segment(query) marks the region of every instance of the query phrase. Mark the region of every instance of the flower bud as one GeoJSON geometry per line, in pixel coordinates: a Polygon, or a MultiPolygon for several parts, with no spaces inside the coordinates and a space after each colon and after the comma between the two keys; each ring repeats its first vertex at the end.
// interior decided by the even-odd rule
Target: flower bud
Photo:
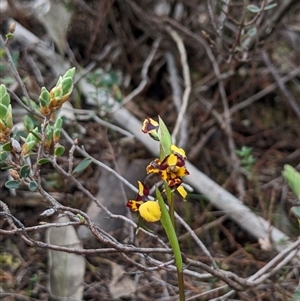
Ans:
{"type": "Polygon", "coordinates": [[[9,27],[9,33],[13,34],[15,31],[16,27],[16,23],[14,22],[12,22],[9,27]]]}
{"type": "Polygon", "coordinates": [[[70,95],[73,89],[73,79],[69,77],[64,79],[63,78],[62,85],[63,95],[68,95],[66,94],[70,95]]]}
{"type": "Polygon", "coordinates": [[[44,107],[48,107],[50,103],[50,94],[48,90],[44,87],[42,87],[40,97],[39,95],[40,106],[44,108],[44,107]]]}
{"type": "Polygon", "coordinates": [[[16,140],[17,139],[11,138],[11,144],[13,149],[16,153],[20,153],[21,151],[21,147],[20,143],[16,140]]]}
{"type": "Polygon", "coordinates": [[[11,177],[15,180],[19,180],[20,179],[20,175],[19,174],[16,170],[12,169],[9,170],[11,177]]]}

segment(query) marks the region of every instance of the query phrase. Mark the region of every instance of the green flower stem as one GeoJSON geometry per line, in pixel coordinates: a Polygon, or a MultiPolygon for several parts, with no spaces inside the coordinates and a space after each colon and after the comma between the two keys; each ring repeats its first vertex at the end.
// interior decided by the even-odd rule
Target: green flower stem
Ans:
{"type": "Polygon", "coordinates": [[[156,188],[156,196],[161,209],[161,213],[162,213],[160,221],[163,226],[166,233],[169,241],[171,245],[175,258],[176,268],[177,266],[178,284],[180,300],[181,301],[185,301],[184,289],[183,268],[183,263],[180,248],[175,230],[170,216],[165,203],[158,188],[156,188]]]}
{"type": "Polygon", "coordinates": [[[172,192],[166,181],[164,181],[164,186],[166,194],[168,204],[169,208],[169,213],[171,220],[172,224],[175,230],[175,225],[174,208],[174,193],[172,193],[172,192]]]}

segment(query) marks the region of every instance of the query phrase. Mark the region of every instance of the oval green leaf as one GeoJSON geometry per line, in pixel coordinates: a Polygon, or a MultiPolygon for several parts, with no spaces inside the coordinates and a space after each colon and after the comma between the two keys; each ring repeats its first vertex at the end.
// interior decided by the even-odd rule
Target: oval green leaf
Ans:
{"type": "Polygon", "coordinates": [[[42,165],[50,162],[50,159],[48,158],[40,158],[42,159],[38,160],[38,165],[42,165]]]}
{"type": "Polygon", "coordinates": [[[260,12],[260,8],[255,5],[251,4],[247,6],[247,8],[250,12],[255,13],[256,13],[260,12]]]}
{"type": "Polygon", "coordinates": [[[272,3],[264,7],[264,10],[269,10],[277,6],[277,3],[272,3]]]}
{"type": "Polygon", "coordinates": [[[28,185],[29,190],[33,192],[36,190],[37,186],[37,182],[35,181],[31,181],[28,185]]]}
{"type": "Polygon", "coordinates": [[[59,146],[55,148],[54,155],[57,157],[62,156],[65,150],[65,147],[61,145],[59,145],[59,146]]]}
{"type": "Polygon", "coordinates": [[[5,143],[2,147],[2,150],[10,152],[12,150],[12,146],[11,142],[9,142],[5,143]]]}
{"type": "Polygon", "coordinates": [[[87,168],[91,163],[92,162],[92,158],[88,157],[86,158],[77,165],[73,172],[73,173],[80,172],[87,168]]]}
{"type": "Polygon", "coordinates": [[[0,161],[5,161],[7,159],[8,155],[9,154],[5,151],[2,151],[0,154],[0,161]]]}
{"type": "Polygon", "coordinates": [[[17,189],[19,186],[19,182],[16,180],[10,180],[6,182],[5,185],[8,189],[17,189]]]}
{"type": "Polygon", "coordinates": [[[20,175],[23,179],[24,178],[28,177],[30,173],[30,169],[29,165],[23,165],[20,170],[20,175]]]}

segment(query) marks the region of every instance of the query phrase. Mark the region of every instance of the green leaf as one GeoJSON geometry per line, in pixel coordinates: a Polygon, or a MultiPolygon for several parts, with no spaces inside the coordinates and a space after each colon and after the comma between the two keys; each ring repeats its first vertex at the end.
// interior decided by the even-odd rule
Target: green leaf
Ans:
{"type": "Polygon", "coordinates": [[[300,301],[300,291],[296,291],[294,295],[293,294],[293,298],[292,301],[300,301]]]}
{"type": "Polygon", "coordinates": [[[82,215],[78,214],[76,215],[82,225],[83,224],[85,223],[85,219],[82,215]]]}
{"type": "Polygon", "coordinates": [[[54,151],[54,155],[57,157],[58,157],[62,156],[65,150],[65,147],[61,145],[60,145],[56,147],[54,151]]]}
{"type": "Polygon", "coordinates": [[[247,31],[248,36],[252,37],[256,35],[257,33],[257,28],[256,27],[252,27],[248,29],[250,30],[247,31]]]}
{"type": "Polygon", "coordinates": [[[29,132],[31,133],[26,137],[26,142],[35,141],[35,142],[40,141],[41,141],[41,137],[40,137],[38,132],[38,128],[37,127],[33,130],[29,132]]]}
{"type": "Polygon", "coordinates": [[[86,158],[79,163],[73,171],[73,173],[80,172],[87,168],[91,163],[92,162],[92,158],[88,157],[86,158]]]}
{"type": "Polygon", "coordinates": [[[299,219],[300,219],[300,206],[294,206],[290,209],[290,213],[292,214],[299,219]]]}
{"type": "Polygon", "coordinates": [[[242,158],[247,157],[251,154],[252,148],[250,147],[244,146],[239,150],[237,150],[235,151],[238,156],[242,158]]]}
{"type": "MultiPolygon", "coordinates": [[[[4,93],[8,93],[7,92],[6,88],[4,84],[1,84],[0,87],[0,99],[2,99],[2,97],[6,94],[4,93]]],[[[1,58],[4,56],[5,52],[3,49],[3,53],[1,50],[1,58]]]]}
{"type": "Polygon", "coordinates": [[[36,140],[32,140],[34,141],[25,142],[27,143],[23,144],[23,148],[24,147],[26,151],[24,152],[27,154],[31,151],[36,144],[36,140]]]}
{"type": "Polygon", "coordinates": [[[7,94],[5,90],[5,93],[2,95],[0,97],[1,98],[0,103],[7,107],[10,103],[10,97],[8,93],[7,94]]]}
{"type": "Polygon", "coordinates": [[[50,94],[48,90],[44,87],[42,87],[40,97],[39,95],[39,99],[41,107],[47,107],[49,105],[50,101],[50,94]]]}
{"type": "Polygon", "coordinates": [[[6,36],[7,39],[9,40],[13,38],[15,36],[11,33],[7,33],[6,36]]]}
{"type": "Polygon", "coordinates": [[[53,138],[54,142],[58,142],[60,138],[61,130],[62,129],[55,129],[53,133],[53,138]]]}
{"type": "Polygon", "coordinates": [[[8,109],[6,105],[5,107],[5,105],[0,103],[0,119],[4,120],[6,117],[8,109]]]}
{"type": "Polygon", "coordinates": [[[31,181],[28,185],[29,190],[31,191],[35,191],[37,187],[38,186],[36,181],[31,181]]]}
{"type": "Polygon", "coordinates": [[[70,69],[64,74],[63,79],[70,77],[72,80],[74,77],[76,68],[74,67],[70,69]]]}
{"type": "Polygon", "coordinates": [[[5,185],[8,189],[17,189],[19,186],[19,182],[16,180],[10,180],[6,182],[5,185]]]}
{"type": "Polygon", "coordinates": [[[5,121],[6,125],[8,128],[12,128],[13,124],[12,112],[12,108],[10,103],[7,108],[7,113],[5,121]]]}
{"type": "Polygon", "coordinates": [[[63,78],[61,77],[63,76],[59,76],[58,80],[55,87],[59,87],[61,84],[63,78]]]}
{"type": "Polygon", "coordinates": [[[297,197],[300,201],[300,175],[297,171],[296,169],[289,165],[285,165],[284,168],[284,172],[283,170],[282,174],[286,181],[297,197]]]}
{"type": "Polygon", "coordinates": [[[161,160],[163,159],[170,154],[171,154],[171,150],[172,140],[171,136],[165,124],[159,115],[159,124],[158,135],[161,146],[161,160]]]}
{"type": "Polygon", "coordinates": [[[0,154],[0,161],[5,161],[6,160],[8,156],[8,152],[4,151],[3,150],[0,154]]]}
{"type": "Polygon", "coordinates": [[[52,126],[51,126],[48,124],[46,128],[46,140],[50,141],[51,139],[52,141],[52,135],[53,129],[52,131],[52,126]]]}
{"type": "Polygon", "coordinates": [[[255,5],[251,4],[247,6],[247,8],[250,12],[255,13],[256,13],[260,12],[260,8],[255,5]]]}
{"type": "Polygon", "coordinates": [[[60,117],[56,119],[54,126],[55,129],[61,129],[62,127],[62,125],[63,121],[61,117],[60,117]]]}
{"type": "Polygon", "coordinates": [[[53,94],[54,98],[59,99],[63,96],[63,91],[61,86],[59,86],[54,89],[54,93],[53,94]]]}
{"type": "Polygon", "coordinates": [[[169,241],[172,247],[173,253],[174,251],[175,260],[178,271],[182,272],[183,268],[183,265],[182,258],[177,236],[174,228],[168,211],[165,203],[158,188],[156,186],[156,195],[158,202],[159,203],[162,215],[160,220],[162,224],[167,235],[169,241]]]}
{"type": "Polygon", "coordinates": [[[47,107],[49,104],[45,99],[41,98],[39,99],[41,107],[47,107]]]}
{"type": "Polygon", "coordinates": [[[26,115],[24,119],[24,124],[27,131],[29,132],[34,129],[35,125],[34,127],[34,123],[30,116],[28,115],[26,115]]]}
{"type": "Polygon", "coordinates": [[[48,158],[42,158],[38,160],[38,165],[42,165],[50,162],[51,160],[48,158]]]}
{"type": "Polygon", "coordinates": [[[69,77],[63,79],[62,84],[63,95],[70,94],[72,92],[73,88],[73,79],[69,77]]]}
{"type": "Polygon", "coordinates": [[[28,177],[30,173],[30,169],[29,165],[23,165],[20,170],[20,175],[23,179],[24,178],[28,177]]]}
{"type": "Polygon", "coordinates": [[[264,7],[264,10],[269,10],[277,6],[277,3],[272,3],[264,7]]]}
{"type": "Polygon", "coordinates": [[[136,228],[135,234],[137,235],[140,229],[141,228],[151,233],[153,233],[153,229],[152,231],[145,223],[145,221],[139,214],[138,217],[138,223],[139,227],[136,228]]]}
{"type": "Polygon", "coordinates": [[[3,170],[8,170],[12,168],[14,166],[9,165],[7,165],[1,168],[3,170]]]}
{"type": "Polygon", "coordinates": [[[9,142],[5,143],[2,147],[2,150],[5,151],[11,152],[10,151],[12,150],[12,146],[11,142],[9,142]]]}

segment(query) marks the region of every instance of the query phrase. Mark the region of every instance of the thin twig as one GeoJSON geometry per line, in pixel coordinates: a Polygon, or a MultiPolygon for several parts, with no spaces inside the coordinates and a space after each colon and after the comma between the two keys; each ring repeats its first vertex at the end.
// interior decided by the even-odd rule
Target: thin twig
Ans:
{"type": "Polygon", "coordinates": [[[98,116],[94,114],[92,118],[93,118],[94,122],[95,121],[101,125],[105,127],[121,134],[129,138],[134,138],[134,135],[131,133],[117,126],[102,119],[98,116]]]}
{"type": "MultiPolygon", "coordinates": [[[[232,114],[246,108],[256,101],[271,93],[272,92],[277,89],[278,85],[277,83],[273,83],[261,91],[251,96],[245,100],[233,106],[229,109],[231,115],[232,114]]],[[[300,74],[300,69],[298,68],[299,69],[295,69],[285,76],[281,78],[281,83],[285,83],[294,78],[298,75],[300,74]]]]}
{"type": "MultiPolygon", "coordinates": [[[[98,160],[97,160],[89,155],[84,149],[79,147],[80,146],[76,146],[76,150],[85,157],[90,157],[92,161],[93,162],[100,167],[105,169],[111,173],[115,176],[133,191],[136,193],[138,192],[138,189],[123,177],[120,175],[114,170],[105,164],[98,160]]],[[[73,140],[63,128],[62,131],[62,132],[64,136],[68,141],[69,143],[73,144],[73,140]]]]}
{"type": "MultiPolygon", "coordinates": [[[[167,51],[165,55],[167,64],[167,68],[170,75],[170,83],[172,88],[173,96],[173,100],[177,113],[178,114],[179,114],[182,108],[182,101],[181,103],[182,95],[182,91],[180,83],[180,80],[177,68],[176,67],[175,59],[172,53],[168,51],[167,51]]],[[[180,128],[180,139],[178,143],[179,147],[185,148],[188,140],[187,118],[183,118],[182,124],[180,128]]]]}
{"type": "Polygon", "coordinates": [[[279,75],[278,72],[272,63],[269,56],[266,51],[263,51],[262,54],[263,59],[268,68],[270,72],[274,78],[278,86],[285,98],[290,107],[291,107],[299,119],[300,119],[300,107],[293,95],[289,90],[287,90],[282,79],[279,75]]]}
{"type": "MultiPolygon", "coordinates": [[[[4,48],[6,54],[8,58],[8,63],[9,61],[10,66],[15,78],[22,90],[23,95],[29,100],[30,98],[26,88],[25,85],[20,77],[15,65],[9,49],[7,45],[7,42],[9,41],[4,41],[4,40],[1,34],[0,35],[0,42],[4,48]]],[[[29,106],[30,108],[30,103],[29,106]]]]}
{"type": "MultiPolygon", "coordinates": [[[[185,88],[182,98],[182,102],[181,106],[172,135],[172,139],[174,144],[176,144],[176,140],[179,130],[182,125],[187,108],[191,90],[191,81],[189,67],[185,47],[182,39],[177,32],[170,27],[168,25],[167,29],[173,39],[176,43],[178,50],[180,54],[181,63],[183,70],[183,76],[184,80],[185,88]]],[[[180,137],[180,139],[187,139],[187,137],[180,137]]]]}
{"type": "Polygon", "coordinates": [[[175,212],[175,216],[178,221],[183,225],[190,234],[191,236],[202,250],[209,259],[214,269],[218,269],[218,267],[215,261],[210,253],[206,247],[191,228],[184,220],[180,215],[175,212]]]}
{"type": "Polygon", "coordinates": [[[218,287],[202,293],[198,294],[186,299],[186,301],[199,300],[198,298],[202,297],[202,298],[207,296],[208,295],[215,295],[215,294],[225,290],[228,289],[228,285],[224,285],[219,287],[218,287]]]}
{"type": "Polygon", "coordinates": [[[179,112],[181,107],[182,89],[180,84],[180,80],[174,56],[170,51],[165,52],[165,56],[167,64],[167,69],[170,76],[170,83],[172,88],[173,100],[177,113],[179,112]]]}
{"type": "Polygon", "coordinates": [[[290,246],[283,250],[278,254],[262,268],[248,279],[249,281],[253,281],[260,278],[262,276],[278,262],[282,260],[295,249],[299,248],[300,244],[300,237],[299,239],[290,245],[290,246]]]}
{"type": "Polygon", "coordinates": [[[162,38],[160,37],[159,37],[155,39],[153,43],[152,48],[145,62],[144,63],[142,70],[141,75],[142,80],[141,81],[137,88],[136,88],[124,98],[120,104],[120,106],[123,106],[130,101],[140,93],[141,93],[148,83],[149,78],[148,77],[148,73],[150,65],[153,60],[156,53],[159,47],[162,38]]]}

